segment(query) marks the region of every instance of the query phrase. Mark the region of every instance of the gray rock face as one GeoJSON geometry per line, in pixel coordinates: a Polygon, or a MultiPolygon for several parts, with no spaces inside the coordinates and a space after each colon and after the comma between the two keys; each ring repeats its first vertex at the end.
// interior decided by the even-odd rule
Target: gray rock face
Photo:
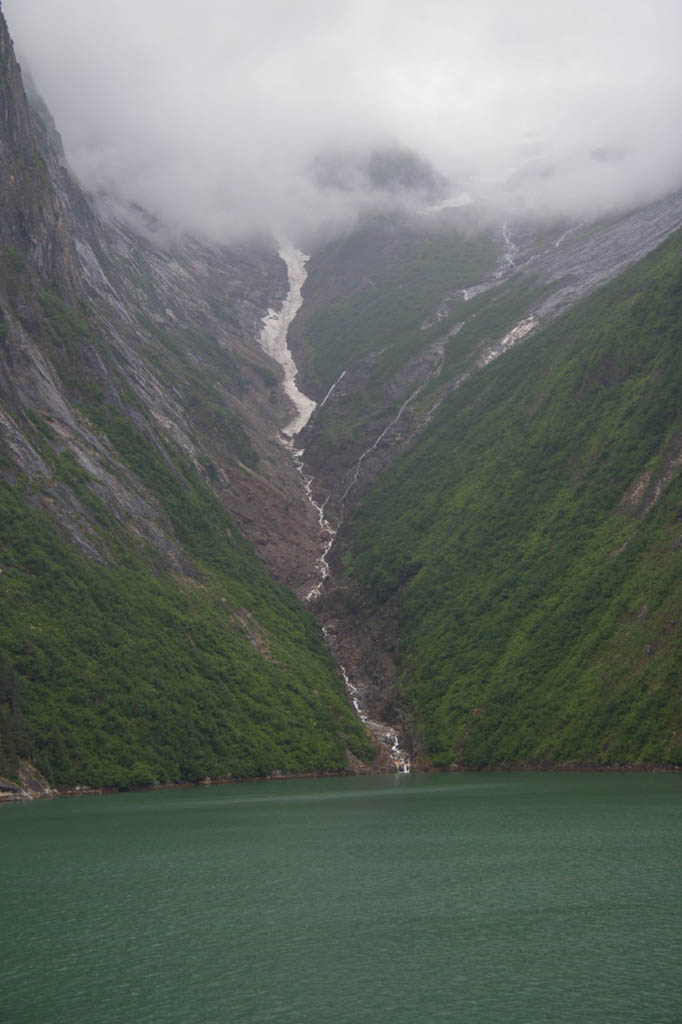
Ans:
{"type": "MultiPolygon", "coordinates": [[[[430,422],[445,396],[517,344],[652,251],[682,225],[682,191],[638,209],[617,212],[605,220],[549,229],[539,245],[537,225],[505,224],[497,237],[499,248],[497,269],[475,285],[448,291],[420,325],[423,333],[443,323],[443,335],[434,342],[430,341],[395,366],[383,382],[383,399],[371,405],[363,424],[336,445],[331,456],[326,438],[335,433],[334,421],[343,422],[352,398],[363,392],[383,351],[364,353],[354,362],[351,358],[341,379],[302,433],[307,467],[316,479],[316,497],[328,502],[327,508],[337,527],[378,475],[405,450],[430,422]],[[470,330],[507,293],[521,295],[532,295],[495,334],[470,330]],[[460,346],[459,333],[466,327],[474,341],[454,370],[441,372],[451,350],[460,346]]],[[[366,263],[357,267],[325,265],[320,269],[312,258],[304,296],[303,317],[294,324],[292,344],[299,360],[305,361],[304,329],[307,308],[319,309],[366,289],[373,275],[379,280],[390,264],[392,248],[377,244],[384,241],[385,225],[370,236],[364,255],[366,263]]]]}
{"type": "MultiPolygon", "coordinates": [[[[330,571],[315,605],[340,662],[345,666],[364,705],[374,717],[401,726],[398,690],[399,609],[397,597],[377,607],[349,577],[347,556],[354,530],[353,511],[378,478],[432,422],[446,396],[475,374],[485,374],[490,363],[653,250],[682,224],[682,193],[676,193],[639,209],[624,211],[600,222],[548,227],[541,234],[536,226],[507,224],[496,234],[499,247],[497,267],[474,285],[449,289],[420,322],[423,341],[389,364],[384,376],[372,375],[387,350],[366,348],[349,361],[300,438],[314,496],[336,532],[328,559],[330,571]],[[364,393],[372,396],[364,405],[357,399],[364,393]],[[495,304],[505,309],[509,311],[496,316],[495,304]],[[352,431],[346,427],[350,416],[355,416],[352,431]]],[[[311,345],[305,334],[306,309],[333,311],[335,303],[366,291],[390,269],[390,247],[377,244],[364,247],[362,265],[311,261],[301,322],[294,326],[293,350],[302,361],[311,345]]],[[[654,505],[682,463],[681,439],[675,435],[662,453],[659,468],[643,473],[623,500],[623,512],[633,519],[643,517],[654,505]]],[[[386,510],[386,529],[390,536],[390,510],[386,510]]],[[[378,230],[374,241],[385,239],[378,230]]]]}
{"type": "Polygon", "coordinates": [[[41,773],[29,761],[21,761],[19,765],[18,778],[16,782],[0,777],[0,803],[5,802],[46,798],[54,796],[55,792],[41,773]]]}
{"type": "Polygon", "coordinates": [[[682,191],[641,208],[615,217],[608,222],[579,226],[561,236],[545,250],[522,261],[520,269],[524,275],[535,277],[551,287],[550,293],[532,310],[542,322],[557,315],[649,253],[671,233],[682,225],[682,191]]]}
{"type": "Polygon", "coordinates": [[[277,576],[288,585],[304,592],[316,541],[309,506],[300,499],[301,480],[276,438],[291,412],[278,386],[281,371],[256,344],[263,316],[287,294],[287,270],[272,244],[260,241],[229,248],[170,233],[141,210],[109,197],[87,196],[69,172],[52,118],[38,97],[27,100],[4,19],[0,16],[0,178],[9,185],[0,192],[0,445],[2,474],[9,482],[30,481],[30,502],[47,510],[78,546],[97,562],[110,562],[111,553],[93,526],[89,505],[57,471],[60,457],[69,452],[87,478],[87,488],[131,535],[151,544],[170,570],[193,574],[157,502],[139,478],[125,466],[97,421],[102,408],[135,426],[162,454],[167,441],[176,444],[216,491],[277,576]]]}

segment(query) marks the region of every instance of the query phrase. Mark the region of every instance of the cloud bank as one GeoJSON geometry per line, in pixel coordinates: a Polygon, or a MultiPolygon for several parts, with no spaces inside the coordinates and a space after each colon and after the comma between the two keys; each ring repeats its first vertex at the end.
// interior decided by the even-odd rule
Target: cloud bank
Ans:
{"type": "MultiPolygon", "coordinates": [[[[247,232],[269,230],[300,239],[323,223],[335,222],[382,195],[382,184],[364,170],[374,158],[357,156],[402,146],[412,150],[460,190],[515,217],[529,212],[580,217],[652,198],[682,184],[682,63],[679,58],[682,12],[679,0],[575,2],[566,7],[533,0],[349,0],[196,0],[192,6],[177,0],[4,0],[2,6],[18,51],[56,119],[71,167],[91,190],[111,190],[143,205],[167,223],[228,239],[247,232]]],[[[411,195],[419,192],[419,182],[408,184],[411,195]]]]}

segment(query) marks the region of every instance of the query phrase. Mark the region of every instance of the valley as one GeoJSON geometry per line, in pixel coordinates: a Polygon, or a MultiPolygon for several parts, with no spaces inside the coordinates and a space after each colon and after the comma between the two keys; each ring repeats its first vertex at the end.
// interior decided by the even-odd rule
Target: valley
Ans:
{"type": "MultiPolygon", "coordinates": [[[[113,194],[90,196],[73,177],[50,113],[37,95],[27,97],[4,20],[0,30],[1,213],[0,249],[0,796],[310,775],[507,767],[677,768],[682,762],[682,594],[680,562],[682,192],[590,219],[525,217],[434,195],[369,208],[342,229],[312,234],[310,245],[258,236],[225,245],[172,228],[113,194]]],[[[372,164],[391,182],[426,180],[431,192],[444,186],[418,162],[398,150],[372,164]]]]}
{"type": "MultiPolygon", "coordinates": [[[[445,495],[443,473],[459,447],[482,450],[475,426],[463,439],[447,428],[441,406],[447,402],[452,417],[456,392],[463,395],[493,369],[490,364],[522,340],[526,346],[541,326],[551,324],[566,306],[568,295],[583,297],[634,259],[629,248],[634,235],[643,243],[636,256],[663,237],[670,223],[680,223],[680,195],[606,226],[596,240],[594,229],[583,238],[580,225],[559,230],[539,252],[530,239],[514,247],[515,267],[510,260],[508,231],[500,236],[501,252],[488,280],[452,292],[433,316],[421,323],[421,333],[436,323],[442,330],[438,341],[422,348],[419,357],[408,356],[409,374],[402,368],[382,382],[383,395],[354,429],[352,442],[340,437],[349,403],[357,402],[357,392],[351,392],[355,370],[352,362],[303,433],[306,462],[314,468],[314,483],[339,536],[330,552],[332,572],[314,609],[334,636],[340,659],[350,670],[372,714],[397,725],[410,740],[417,765],[424,750],[414,731],[422,728],[423,703],[410,721],[400,683],[406,668],[399,649],[406,632],[404,597],[427,576],[417,552],[429,544],[422,517],[420,529],[403,548],[397,572],[394,568],[400,543],[395,532],[406,498],[431,508],[425,523],[438,522],[431,495],[445,495]],[[381,571],[372,548],[372,575],[361,582],[356,571],[365,541],[357,526],[374,515],[373,537],[383,536],[382,558],[390,568],[387,583],[366,585],[381,571]],[[430,461],[434,471],[429,483],[415,491],[412,477],[419,478],[420,457],[415,455],[410,469],[397,476],[411,446],[429,449],[425,434],[432,436],[440,421],[441,449],[430,461]],[[542,283],[528,298],[526,280],[537,273],[542,283]],[[373,441],[366,449],[347,450],[363,434],[373,441]],[[374,480],[385,496],[372,503],[374,480]],[[462,305],[480,297],[473,315],[462,305]],[[391,522],[387,524],[385,510],[391,508],[391,522]]],[[[563,749],[562,755],[519,747],[501,761],[519,764],[575,762],[597,765],[609,761],[608,743],[600,748],[563,749]]],[[[666,373],[676,373],[677,317],[671,308],[666,316],[672,334],[666,373]]],[[[672,564],[669,582],[673,628],[676,632],[679,596],[678,569],[672,564]]],[[[356,389],[371,387],[373,355],[360,360],[356,389]]],[[[440,596],[441,636],[448,636],[447,613],[456,592],[450,589],[440,596]]],[[[421,653],[430,675],[436,640],[425,635],[421,653]]],[[[487,486],[489,506],[495,505],[494,491],[504,479],[505,471],[497,468],[487,486]]],[[[461,735],[468,739],[473,723],[462,710],[461,735]]],[[[482,651],[490,645],[494,619],[480,639],[482,651]]],[[[613,759],[632,763],[639,761],[632,748],[613,759]]],[[[449,652],[442,661],[446,673],[451,673],[456,662],[449,652]]],[[[668,423],[674,432],[680,410],[672,406],[668,423]]],[[[459,740],[446,764],[460,762],[459,740]]],[[[675,720],[675,686],[666,697],[675,720]]],[[[457,586],[458,568],[454,562],[450,587],[457,586]]],[[[468,619],[463,640],[469,639],[473,620],[468,619]]],[[[484,763],[495,762],[496,754],[488,750],[484,763]]],[[[481,506],[477,515],[485,520],[490,509],[481,506]]],[[[438,542],[441,552],[447,534],[441,532],[438,542]]],[[[614,354],[622,338],[613,335],[614,354]]],[[[436,720],[449,714],[436,710],[436,720]]],[[[533,364],[523,360],[527,373],[533,364]]],[[[474,708],[479,718],[485,710],[474,708]]]]}

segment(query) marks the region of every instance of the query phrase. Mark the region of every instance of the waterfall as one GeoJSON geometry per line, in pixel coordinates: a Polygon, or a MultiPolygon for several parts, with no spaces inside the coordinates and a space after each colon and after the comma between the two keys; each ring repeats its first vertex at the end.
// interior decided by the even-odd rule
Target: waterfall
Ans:
{"type": "MultiPolygon", "coordinates": [[[[310,257],[293,246],[282,244],[278,253],[287,266],[289,289],[279,312],[270,308],[263,319],[259,342],[264,351],[280,364],[284,372],[283,388],[296,410],[295,416],[282,430],[281,442],[288,450],[302,478],[305,495],[316,513],[321,537],[324,543],[323,550],[316,562],[318,580],[305,597],[308,603],[319,597],[322,587],[330,572],[328,556],[337,534],[324,515],[326,501],[321,504],[315,500],[312,489],[313,477],[305,473],[303,449],[295,447],[293,439],[306,425],[317,406],[316,402],[301,392],[296,383],[298,371],[287,341],[289,328],[302,304],[302,288],[307,276],[306,263],[310,257]]],[[[357,687],[351,682],[346,667],[338,663],[347,693],[358,716],[373,734],[389,748],[396,771],[407,774],[410,769],[409,756],[400,746],[398,733],[393,727],[371,720],[362,708],[357,687]]],[[[345,375],[344,370],[327,393],[321,404],[325,403],[345,375]]],[[[330,642],[328,632],[323,628],[324,637],[330,642]]]]}

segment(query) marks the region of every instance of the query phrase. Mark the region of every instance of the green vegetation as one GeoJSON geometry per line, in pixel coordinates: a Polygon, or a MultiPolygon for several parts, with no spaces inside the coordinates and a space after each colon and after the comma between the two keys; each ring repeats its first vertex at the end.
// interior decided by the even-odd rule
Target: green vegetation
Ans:
{"type": "MultiPolygon", "coordinates": [[[[25,408],[21,414],[30,439],[54,474],[54,483],[20,480],[14,489],[0,483],[0,773],[16,778],[19,758],[29,757],[53,784],[127,787],[158,782],[261,775],[273,772],[319,772],[344,770],[347,748],[362,758],[373,756],[364,730],[353,713],[318,626],[298,601],[271,578],[206,482],[220,478],[215,458],[234,458],[254,469],[259,460],[243,427],[229,409],[229,396],[245,391],[241,367],[208,330],[204,335],[180,324],[164,330],[149,320],[138,334],[138,348],[157,376],[184,404],[197,441],[205,445],[200,474],[176,446],[161,438],[141,399],[127,382],[128,366],[120,350],[103,342],[92,311],[29,279],[22,314],[24,329],[47,350],[69,400],[113,446],[117,457],[143,485],[159,526],[160,542],[153,548],[123,526],[107,500],[107,484],[95,479],[39,412],[25,408]],[[77,531],[93,540],[103,565],[87,557],[44,510],[54,506],[53,487],[68,495],[77,531]]],[[[0,272],[9,289],[28,266],[9,245],[3,249],[0,272]]],[[[10,454],[0,446],[0,464],[11,474],[10,454]]],[[[106,468],[115,477],[121,469],[112,459],[106,468]]]]}
{"type": "Polygon", "coordinates": [[[118,561],[111,566],[97,566],[60,535],[46,515],[30,510],[17,492],[0,486],[0,770],[13,774],[17,756],[29,756],[54,784],[127,787],[161,781],[264,774],[276,769],[289,772],[341,770],[345,764],[345,743],[361,756],[368,753],[366,739],[350,709],[330,656],[322,644],[316,624],[296,599],[273,581],[237,533],[219,502],[206,491],[194,495],[180,478],[177,483],[181,495],[171,512],[190,549],[196,554],[197,576],[193,579],[150,568],[147,553],[110,529],[107,536],[118,561]]]}
{"type": "Polygon", "coordinates": [[[435,312],[444,296],[485,278],[496,266],[496,248],[491,234],[468,231],[466,223],[438,227],[426,221],[401,220],[395,216],[368,220],[347,237],[329,244],[310,265],[310,285],[306,285],[299,337],[292,342],[299,353],[299,364],[305,367],[311,393],[323,395],[344,370],[356,371],[354,385],[343,406],[318,424],[314,445],[318,462],[330,461],[339,449],[360,443],[379,407],[389,419],[391,401],[394,413],[415,385],[406,365],[444,335],[454,319],[445,319],[428,328],[424,321],[435,312]],[[391,396],[387,404],[387,386],[391,396]]]}
{"type": "Polygon", "coordinates": [[[18,288],[18,284],[22,276],[26,270],[26,262],[22,254],[11,243],[7,243],[0,252],[0,272],[2,280],[6,282],[7,292],[9,296],[18,288]]]}
{"type": "MultiPolygon", "coordinates": [[[[0,247],[0,341],[19,342],[19,323],[59,381],[37,380],[41,363],[22,356],[2,391],[8,414],[43,460],[40,464],[9,432],[0,447],[0,771],[16,778],[20,759],[29,758],[55,785],[128,787],[156,782],[343,770],[348,749],[363,759],[372,756],[366,732],[353,713],[318,627],[303,606],[268,574],[209,485],[227,480],[230,459],[257,472],[260,458],[240,417],[260,382],[259,403],[280,380],[244,344],[244,325],[258,313],[269,265],[258,256],[255,300],[237,262],[196,297],[192,276],[158,274],[142,245],[118,255],[93,221],[93,243],[127,313],[94,297],[85,304],[60,246],[71,221],[88,217],[86,199],[69,205],[57,234],[48,230],[51,276],[8,241],[0,247]],[[175,408],[199,452],[198,467],[168,438],[175,408]]],[[[644,263],[448,396],[415,446],[379,479],[343,530],[349,599],[369,615],[387,601],[400,606],[399,699],[418,743],[437,765],[557,761],[682,763],[682,644],[682,511],[679,329],[682,299],[679,235],[644,263]]],[[[462,307],[456,291],[490,276],[497,258],[492,236],[468,230],[467,213],[459,211],[445,228],[414,219],[378,216],[316,255],[295,340],[318,398],[347,368],[354,385],[330,402],[311,450],[314,462],[345,467],[437,363],[446,332],[467,319],[448,344],[437,384],[425,384],[419,403],[470,367],[478,345],[509,330],[542,291],[538,282],[514,276],[462,307]]],[[[53,215],[48,168],[28,137],[8,212],[8,235],[26,246],[43,214],[53,215]]],[[[374,171],[390,178],[415,171],[387,160],[374,171]]]]}
{"type": "MultiPolygon", "coordinates": [[[[119,458],[148,490],[172,554],[163,555],[124,529],[106,503],[106,488],[94,481],[73,452],[64,448],[46,420],[32,409],[25,412],[30,431],[58,486],[69,491],[106,565],[88,559],[39,507],[40,485],[26,481],[13,490],[0,484],[0,773],[16,777],[19,758],[29,757],[53,784],[127,787],[158,782],[261,775],[272,772],[320,772],[344,770],[347,747],[360,757],[372,757],[365,730],[356,720],[316,623],[298,601],[270,577],[218,499],[177,446],[160,439],[109,350],[100,353],[108,368],[100,383],[98,364],[90,375],[89,354],[97,341],[86,309],[74,309],[51,289],[39,293],[40,315],[25,326],[42,332],[64,383],[77,397],[93,428],[107,436],[119,458]]],[[[209,338],[156,334],[158,365],[166,377],[181,379],[193,425],[252,467],[258,460],[240,424],[226,408],[217,380],[240,388],[239,374],[228,353],[209,338]]],[[[216,462],[206,453],[201,461],[208,481],[217,479],[216,462]]]]}
{"type": "Polygon", "coordinates": [[[495,247],[491,236],[450,229],[428,230],[376,217],[341,241],[332,243],[316,257],[311,272],[311,282],[324,293],[324,283],[315,279],[329,277],[332,283],[338,278],[344,281],[344,294],[328,301],[318,302],[314,311],[305,317],[303,343],[306,354],[306,366],[323,394],[343,370],[371,353],[382,353],[388,346],[393,351],[392,362],[397,367],[408,352],[419,350],[424,339],[420,327],[425,317],[432,313],[446,293],[482,279],[495,268],[495,247]]]}
{"type": "Polygon", "coordinates": [[[16,672],[0,654],[0,772],[17,779],[19,768],[19,760],[30,755],[30,743],[26,726],[20,707],[19,699],[20,681],[16,672]]]}
{"type": "Polygon", "coordinates": [[[399,695],[417,741],[437,765],[529,762],[682,763],[682,642],[682,480],[679,469],[682,375],[679,326],[682,321],[682,236],[678,233],[647,259],[469,381],[443,403],[428,432],[378,479],[355,513],[346,558],[356,597],[370,608],[400,596],[399,695]]]}
{"type": "MultiPolygon", "coordinates": [[[[58,196],[50,180],[52,161],[40,155],[29,119],[12,110],[12,100],[24,101],[12,82],[2,143],[4,161],[13,172],[0,248],[0,340],[8,343],[1,391],[4,423],[0,456],[0,772],[16,778],[20,759],[29,757],[54,785],[127,787],[156,782],[344,769],[349,748],[359,757],[372,756],[366,731],[354,714],[317,624],[298,600],[273,581],[209,484],[224,486],[231,460],[256,471],[260,459],[241,413],[247,403],[261,401],[279,381],[247,347],[245,323],[256,317],[268,277],[268,253],[242,261],[237,251],[210,277],[215,251],[196,242],[179,244],[176,260],[98,217],[75,183],[62,178],[58,196]],[[93,243],[109,287],[87,291],[69,233],[93,243]],[[170,440],[175,411],[199,455],[196,465],[170,440]]],[[[48,113],[42,107],[41,147],[60,147],[48,113]]]]}
{"type": "Polygon", "coordinates": [[[143,318],[143,323],[150,336],[145,345],[150,364],[163,379],[182,389],[184,405],[193,422],[204,438],[216,439],[223,450],[226,446],[245,465],[256,468],[259,458],[240,422],[227,408],[225,390],[227,386],[241,394],[245,388],[242,373],[227,349],[219,344],[210,334],[203,334],[185,327],[176,326],[172,329],[163,329],[148,318],[143,318]]]}
{"type": "Polygon", "coordinates": [[[179,577],[162,569],[157,556],[121,533],[107,509],[91,489],[89,476],[68,450],[56,458],[56,477],[74,491],[116,562],[108,567],[94,565],[56,531],[45,515],[29,509],[19,494],[0,489],[0,645],[8,682],[0,693],[0,770],[12,771],[18,753],[30,756],[51,781],[61,785],[130,786],[160,781],[265,774],[276,769],[287,772],[342,770],[346,744],[361,757],[369,754],[366,738],[349,707],[332,660],[321,641],[317,625],[297,600],[273,581],[234,526],[227,512],[178,450],[158,448],[122,417],[111,417],[102,423],[123,460],[147,485],[166,513],[189,575],[179,577]]]}
{"type": "Polygon", "coordinates": [[[40,304],[42,313],[50,335],[55,344],[59,346],[65,346],[72,351],[77,342],[91,337],[90,327],[86,317],[76,312],[54,291],[43,289],[40,293],[40,304]]]}

